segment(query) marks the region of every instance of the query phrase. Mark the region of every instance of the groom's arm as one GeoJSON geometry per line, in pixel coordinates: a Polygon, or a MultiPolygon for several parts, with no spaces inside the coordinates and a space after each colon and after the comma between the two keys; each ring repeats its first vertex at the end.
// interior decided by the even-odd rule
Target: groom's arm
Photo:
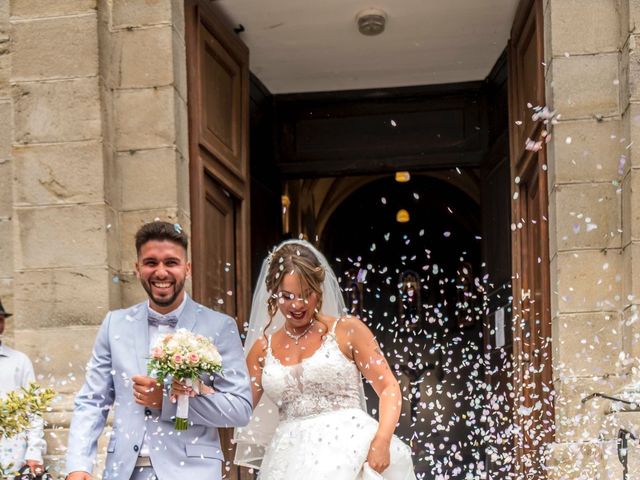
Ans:
{"type": "MultiPolygon", "coordinates": [[[[247,425],[252,413],[252,407],[250,383],[241,342],[235,321],[226,315],[212,319],[206,319],[210,321],[221,321],[225,323],[219,330],[219,335],[212,339],[222,358],[223,376],[215,375],[213,386],[215,393],[193,397],[189,401],[189,421],[194,424],[212,427],[237,427],[247,425]]],[[[176,414],[176,404],[169,401],[166,395],[162,408],[161,419],[167,421],[171,420],[176,414]]],[[[211,381],[204,381],[210,385],[211,381]]]]}
{"type": "Polygon", "coordinates": [[[69,435],[66,468],[67,472],[82,471],[92,473],[96,456],[98,439],[104,428],[109,411],[114,401],[114,387],[111,373],[112,367],[109,339],[109,328],[111,317],[110,312],[103,322],[96,338],[91,358],[87,366],[85,382],[75,399],[74,410],[69,435]]]}

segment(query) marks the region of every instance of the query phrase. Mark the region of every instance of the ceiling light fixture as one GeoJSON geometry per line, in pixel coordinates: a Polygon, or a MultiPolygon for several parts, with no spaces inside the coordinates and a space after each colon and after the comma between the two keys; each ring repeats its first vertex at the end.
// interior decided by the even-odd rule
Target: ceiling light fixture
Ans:
{"type": "Polygon", "coordinates": [[[410,221],[410,217],[409,212],[405,209],[399,209],[396,215],[396,221],[399,223],[406,223],[410,221]]]}
{"type": "Polygon", "coordinates": [[[401,183],[405,183],[410,181],[411,177],[410,172],[406,171],[399,171],[395,173],[395,181],[401,183]]]}
{"type": "Polygon", "coordinates": [[[375,8],[369,8],[360,12],[356,15],[356,19],[360,33],[366,36],[374,36],[383,32],[385,28],[387,19],[387,14],[382,10],[375,8]]]}

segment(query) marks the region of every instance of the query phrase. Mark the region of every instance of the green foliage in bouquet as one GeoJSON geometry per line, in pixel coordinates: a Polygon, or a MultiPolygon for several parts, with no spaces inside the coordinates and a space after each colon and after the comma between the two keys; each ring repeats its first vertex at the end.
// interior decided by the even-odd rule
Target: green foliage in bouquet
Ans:
{"type": "MultiPolygon", "coordinates": [[[[57,393],[49,388],[44,389],[35,383],[31,383],[28,387],[24,387],[19,390],[9,392],[4,399],[0,400],[0,439],[14,437],[29,428],[31,422],[31,418],[35,415],[41,416],[46,410],[48,406],[57,393]]],[[[14,475],[11,471],[13,465],[0,465],[0,478],[7,478],[8,475],[14,475]]]]}
{"type": "Polygon", "coordinates": [[[19,390],[9,392],[3,400],[0,400],[0,438],[8,438],[19,434],[26,430],[30,424],[30,417],[33,415],[42,415],[51,401],[56,395],[55,391],[49,388],[44,389],[35,383],[31,383],[28,387],[24,387],[19,390]]]}

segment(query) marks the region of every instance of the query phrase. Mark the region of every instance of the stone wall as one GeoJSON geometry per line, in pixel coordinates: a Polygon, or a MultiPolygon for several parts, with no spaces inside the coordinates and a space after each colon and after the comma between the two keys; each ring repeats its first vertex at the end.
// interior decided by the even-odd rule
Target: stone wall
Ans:
{"type": "MultiPolygon", "coordinates": [[[[552,446],[551,477],[561,479],[621,478],[621,466],[617,459],[616,442],[620,418],[611,412],[612,403],[605,400],[580,401],[595,392],[617,395],[633,380],[632,368],[638,357],[636,305],[640,299],[640,265],[637,261],[640,220],[635,218],[640,210],[640,198],[637,184],[639,163],[634,152],[639,148],[640,138],[634,128],[639,122],[634,84],[633,59],[639,3],[633,0],[544,0],[547,105],[559,115],[549,147],[549,204],[554,371],[556,393],[556,443],[552,446]]],[[[632,458],[629,464],[635,469],[639,460],[632,458]]],[[[638,451],[631,449],[631,457],[638,455],[638,451]]]]}
{"type": "Polygon", "coordinates": [[[140,225],[157,217],[182,223],[189,232],[189,205],[186,88],[186,62],[183,3],[169,0],[10,0],[0,2],[0,119],[0,146],[0,295],[6,307],[16,312],[9,330],[9,341],[32,358],[41,383],[51,385],[62,394],[49,417],[49,461],[55,464],[63,459],[72,395],[79,388],[98,325],[108,310],[141,301],[146,296],[135,280],[133,235],[140,225]]]}

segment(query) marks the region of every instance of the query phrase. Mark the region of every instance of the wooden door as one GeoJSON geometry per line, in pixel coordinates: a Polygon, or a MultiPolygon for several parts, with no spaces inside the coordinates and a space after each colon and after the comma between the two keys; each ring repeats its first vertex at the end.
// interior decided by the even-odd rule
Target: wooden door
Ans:
{"type": "MultiPolygon", "coordinates": [[[[185,4],[188,98],[193,283],[193,295],[196,300],[207,306],[235,317],[240,329],[247,318],[250,300],[249,227],[248,103],[249,93],[248,50],[214,10],[206,0],[187,0],[185,4]]],[[[228,478],[240,478],[240,472],[232,463],[231,429],[223,429],[221,434],[227,462],[225,472],[228,478]]]]}
{"type": "Polygon", "coordinates": [[[512,196],[512,265],[513,269],[514,381],[515,393],[514,408],[516,432],[517,478],[544,479],[545,446],[554,440],[554,415],[551,346],[548,207],[548,195],[544,131],[547,127],[543,122],[533,120],[531,107],[544,106],[543,8],[541,0],[523,0],[518,10],[509,47],[509,89],[511,188],[512,196]],[[537,141],[543,142],[535,147],[537,141]]]}

